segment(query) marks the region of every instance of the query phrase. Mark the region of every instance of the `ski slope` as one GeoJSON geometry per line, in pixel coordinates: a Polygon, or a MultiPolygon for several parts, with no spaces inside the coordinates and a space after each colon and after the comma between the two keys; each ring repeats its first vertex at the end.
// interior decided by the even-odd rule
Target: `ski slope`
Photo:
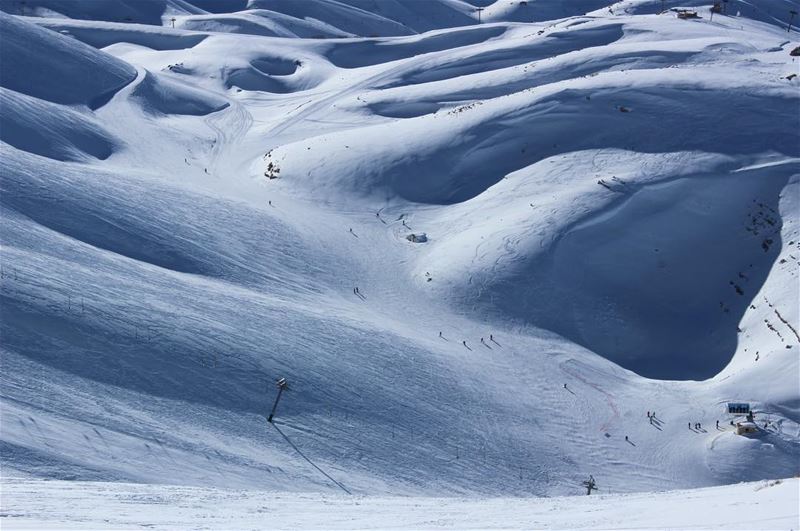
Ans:
{"type": "Polygon", "coordinates": [[[611,492],[630,493],[706,487],[794,476],[800,472],[800,389],[798,303],[800,149],[796,33],[784,25],[795,1],[732,2],[712,20],[702,2],[629,1],[513,2],[322,0],[89,2],[30,0],[24,5],[0,1],[1,239],[0,444],[3,476],[303,493],[397,496],[562,496],[578,494],[589,473],[611,492]],[[761,431],[751,438],[734,435],[726,402],[750,402],[761,431]],[[265,422],[282,376],[289,381],[273,425],[265,422]],[[670,8],[699,6],[700,19],[680,20],[670,8]]]}
{"type": "Polygon", "coordinates": [[[164,529],[209,528],[232,529],[444,529],[519,529],[526,528],[549,529],[784,529],[797,527],[799,515],[796,502],[798,489],[797,479],[759,482],[692,490],[620,495],[596,493],[590,497],[531,498],[494,498],[490,499],[353,496],[330,494],[303,494],[295,496],[263,491],[235,491],[207,488],[154,485],[94,483],[13,479],[4,483],[2,493],[7,502],[4,525],[8,529],[75,529],[98,528],[131,529],[145,527],[164,529]]]}

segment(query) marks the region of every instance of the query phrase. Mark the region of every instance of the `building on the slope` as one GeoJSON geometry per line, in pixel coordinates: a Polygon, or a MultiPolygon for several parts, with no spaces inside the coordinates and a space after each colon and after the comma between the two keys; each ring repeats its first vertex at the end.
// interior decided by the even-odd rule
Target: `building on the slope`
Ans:
{"type": "Polygon", "coordinates": [[[749,414],[751,410],[750,409],[750,403],[728,403],[727,405],[729,414],[749,414]]]}
{"type": "Polygon", "coordinates": [[[759,429],[754,422],[747,421],[743,422],[736,423],[736,435],[746,435],[758,433],[759,429]]]}

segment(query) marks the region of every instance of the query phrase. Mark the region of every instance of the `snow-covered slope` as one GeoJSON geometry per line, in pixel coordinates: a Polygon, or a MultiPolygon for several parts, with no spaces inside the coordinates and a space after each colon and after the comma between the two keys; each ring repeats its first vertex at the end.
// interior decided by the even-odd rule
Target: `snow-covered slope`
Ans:
{"type": "Polygon", "coordinates": [[[2,493],[6,503],[2,521],[5,529],[71,529],[100,528],[129,529],[145,527],[163,529],[209,528],[220,529],[527,529],[792,529],[798,527],[798,479],[768,481],[686,491],[619,495],[604,493],[590,496],[530,499],[526,498],[439,498],[354,496],[311,494],[293,496],[267,491],[234,491],[208,488],[31,480],[15,478],[2,484],[2,493]]]}
{"type": "MultiPolygon", "coordinates": [[[[2,348],[0,452],[4,475],[282,490],[427,495],[573,495],[589,473],[615,493],[696,487],[794,475],[800,470],[800,368],[798,364],[798,195],[800,158],[796,32],[745,11],[686,21],[651,8],[660,2],[597,3],[530,2],[527,6],[563,19],[526,22],[503,2],[312,1],[193,2],[103,3],[103,9],[65,0],[28,1],[24,17],[3,13],[0,196],[2,212],[2,348]],[[727,401],[751,402],[760,430],[754,437],[734,436],[727,401]],[[288,380],[274,424],[265,422],[282,376],[288,380]],[[489,23],[474,23],[480,5],[489,23]]],[[[758,5],[762,11],[786,4],[775,0],[758,5]]],[[[2,2],[5,13],[17,13],[19,5],[2,2]]]]}

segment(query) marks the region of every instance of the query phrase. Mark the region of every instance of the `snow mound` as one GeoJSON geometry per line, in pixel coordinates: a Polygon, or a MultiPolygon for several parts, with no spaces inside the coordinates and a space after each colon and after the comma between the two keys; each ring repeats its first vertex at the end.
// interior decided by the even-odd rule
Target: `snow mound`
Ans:
{"type": "Polygon", "coordinates": [[[313,19],[351,35],[366,36],[386,36],[407,35],[413,33],[411,29],[399,23],[376,14],[335,0],[309,0],[302,2],[297,2],[293,0],[251,0],[247,7],[253,9],[261,9],[277,12],[300,19],[313,19]]]}
{"type": "Polygon", "coordinates": [[[28,20],[38,25],[69,36],[98,49],[107,47],[119,43],[127,43],[145,47],[154,50],[178,50],[192,48],[204,40],[208,35],[201,33],[176,30],[158,27],[142,26],[132,29],[130,25],[125,23],[97,22],[78,20],[43,18],[29,18],[28,20]]]}
{"type": "Polygon", "coordinates": [[[378,15],[382,17],[399,23],[417,33],[422,33],[437,29],[471,25],[475,23],[474,8],[469,2],[448,0],[426,0],[424,10],[419,9],[420,5],[417,0],[338,0],[341,2],[378,15]]]}
{"type": "Polygon", "coordinates": [[[327,53],[327,57],[334,65],[345,68],[355,68],[405,59],[423,54],[442,51],[481,43],[505,33],[506,29],[500,26],[493,27],[475,27],[443,32],[433,32],[420,36],[382,40],[350,41],[333,45],[327,53]]]}
{"type": "Polygon", "coordinates": [[[188,30],[264,36],[311,38],[330,37],[347,37],[351,34],[314,19],[297,18],[277,12],[261,9],[253,9],[245,12],[233,14],[216,14],[182,17],[179,22],[179,27],[188,30]]]}
{"type": "Polygon", "coordinates": [[[540,22],[580,15],[608,6],[608,0],[583,0],[564,2],[548,0],[493,0],[482,13],[482,20],[489,22],[540,22]]]}
{"type": "Polygon", "coordinates": [[[224,109],[230,104],[219,95],[189,86],[179,82],[151,72],[147,72],[144,77],[131,92],[131,97],[138,102],[144,110],[151,113],[191,115],[202,116],[224,109]]]}
{"type": "Polygon", "coordinates": [[[66,107],[28,96],[0,87],[0,140],[21,150],[58,160],[73,161],[86,161],[87,156],[102,160],[110,156],[117,144],[108,132],[91,117],[66,107]]]}
{"type": "Polygon", "coordinates": [[[563,335],[644,376],[661,379],[687,379],[702,380],[713,377],[729,363],[737,344],[738,324],[775,261],[779,247],[780,219],[774,215],[770,235],[753,231],[751,218],[762,218],[777,210],[779,196],[791,175],[800,170],[800,166],[792,165],[763,171],[688,176],[631,191],[607,210],[578,221],[553,243],[549,253],[520,262],[513,275],[487,279],[487,293],[492,293],[494,302],[510,314],[563,335]],[[774,239],[776,247],[763,248],[768,237],[774,239]],[[543,301],[558,301],[551,305],[543,301]]]}
{"type": "Polygon", "coordinates": [[[0,5],[0,9],[13,14],[32,16],[81,19],[88,20],[144,24],[162,26],[162,18],[169,13],[181,14],[202,13],[189,2],[180,0],[137,0],[132,2],[128,0],[110,0],[96,1],[74,0],[27,0],[23,3],[10,0],[4,0],[0,5]]]}
{"type": "Polygon", "coordinates": [[[3,66],[1,84],[6,88],[38,98],[61,104],[81,104],[94,108],[104,104],[118,90],[132,81],[136,76],[136,70],[128,64],[78,41],[2,13],[0,17],[0,31],[3,35],[3,44],[0,48],[0,60],[3,66]]]}
{"type": "MultiPolygon", "coordinates": [[[[738,18],[746,18],[775,25],[786,31],[790,16],[790,11],[800,9],[800,3],[796,0],[729,0],[723,3],[724,13],[713,15],[717,17],[724,16],[731,20],[738,18]]],[[[612,13],[616,15],[643,14],[654,14],[661,13],[662,9],[667,11],[679,9],[694,8],[701,17],[711,19],[710,7],[714,3],[703,0],[641,0],[624,0],[599,9],[597,14],[612,13]]],[[[669,16],[675,16],[674,13],[668,13],[669,16]]]]}

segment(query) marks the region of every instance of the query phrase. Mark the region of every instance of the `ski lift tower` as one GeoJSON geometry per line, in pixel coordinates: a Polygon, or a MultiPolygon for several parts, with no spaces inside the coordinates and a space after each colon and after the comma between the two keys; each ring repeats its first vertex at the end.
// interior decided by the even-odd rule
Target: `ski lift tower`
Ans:
{"type": "Polygon", "coordinates": [[[588,480],[583,481],[581,484],[587,488],[587,495],[591,495],[593,489],[594,490],[598,490],[596,486],[596,482],[592,475],[590,475],[588,480]]]}
{"type": "Polygon", "coordinates": [[[281,378],[275,383],[279,390],[270,414],[267,420],[268,420],[269,424],[273,422],[273,418],[277,408],[283,390],[287,388],[288,384],[285,378],[281,378]]]}
{"type": "Polygon", "coordinates": [[[478,7],[474,9],[478,14],[478,24],[481,24],[481,12],[486,8],[482,7],[478,7]]]}

